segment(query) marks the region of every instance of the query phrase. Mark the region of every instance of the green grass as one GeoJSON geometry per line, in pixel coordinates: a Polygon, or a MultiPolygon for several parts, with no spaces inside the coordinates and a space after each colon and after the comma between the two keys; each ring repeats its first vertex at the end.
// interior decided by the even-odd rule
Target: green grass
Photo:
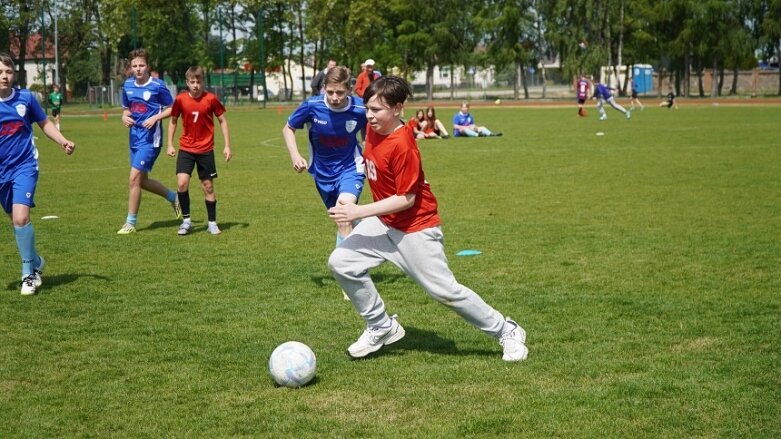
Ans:
{"type": "MultiPolygon", "coordinates": [[[[458,279],[527,328],[530,357],[525,363],[503,364],[499,345],[432,300],[393,266],[383,266],[372,273],[391,313],[398,313],[408,336],[371,360],[349,361],[343,350],[362,332],[362,322],[342,295],[325,265],[335,234],[309,177],[293,173],[280,133],[288,111],[235,108],[228,113],[234,146],[235,161],[220,165],[216,186],[222,235],[214,238],[205,232],[205,209],[197,185],[191,186],[196,234],[181,238],[167,202],[145,192],[135,236],[116,236],[127,210],[127,134],[114,113],[106,123],[98,116],[64,117],[63,132],[77,143],[77,152],[68,158],[49,140],[39,140],[41,175],[33,215],[39,250],[48,260],[44,286],[37,297],[23,297],[18,293],[19,260],[10,225],[6,222],[0,286],[0,437],[551,437],[778,437],[781,433],[781,275],[781,141],[778,136],[781,107],[687,105],[676,111],[648,107],[628,121],[610,108],[608,121],[576,118],[574,105],[567,108],[473,108],[478,121],[504,133],[504,137],[421,142],[426,176],[439,200],[450,264],[458,279]],[[308,343],[319,357],[316,382],[297,390],[274,387],[266,369],[269,353],[287,339],[308,343]],[[461,249],[481,249],[481,256],[456,257],[461,249]]],[[[161,155],[152,176],[173,185],[174,160],[161,155]]],[[[448,120],[454,110],[442,109],[441,117],[448,120]]]]}

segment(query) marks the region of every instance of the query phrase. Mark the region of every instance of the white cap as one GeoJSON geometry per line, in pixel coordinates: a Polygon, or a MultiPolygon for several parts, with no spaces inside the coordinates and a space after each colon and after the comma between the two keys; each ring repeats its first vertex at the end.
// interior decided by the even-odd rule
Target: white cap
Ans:
{"type": "Polygon", "coordinates": [[[372,59],[367,59],[364,63],[364,65],[369,66],[367,65],[372,65],[372,67],[375,63],[376,62],[372,59]]]}

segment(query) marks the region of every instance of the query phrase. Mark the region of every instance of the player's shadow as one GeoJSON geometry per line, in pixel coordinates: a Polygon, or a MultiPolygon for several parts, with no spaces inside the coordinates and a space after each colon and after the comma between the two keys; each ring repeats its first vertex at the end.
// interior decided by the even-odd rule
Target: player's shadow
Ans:
{"type": "MultiPolygon", "coordinates": [[[[380,284],[391,284],[408,277],[402,273],[393,273],[389,274],[378,273],[370,275],[375,285],[380,284]]],[[[338,285],[332,275],[317,275],[310,278],[314,284],[321,288],[323,288],[331,284],[338,285]]]]}
{"type": "MultiPolygon", "coordinates": [[[[110,281],[110,277],[92,274],[69,273],[65,274],[49,276],[43,275],[44,284],[41,291],[48,290],[55,287],[72,283],[80,279],[81,278],[90,277],[94,279],[105,281],[110,281]]],[[[17,282],[12,282],[7,285],[6,290],[14,290],[19,289],[21,283],[17,282]]]]}
{"type": "MultiPolygon", "coordinates": [[[[138,230],[151,230],[163,228],[177,228],[181,224],[181,220],[175,220],[157,221],[152,223],[143,229],[138,230]]],[[[219,222],[218,225],[221,231],[229,230],[235,228],[248,228],[250,223],[236,222],[219,222]]],[[[193,222],[193,228],[191,232],[192,233],[206,232],[207,228],[207,224],[205,223],[193,222]]]]}
{"type": "Polygon", "coordinates": [[[366,357],[366,359],[374,358],[386,355],[403,355],[405,351],[419,351],[432,353],[440,355],[465,356],[496,356],[500,354],[501,350],[469,349],[459,349],[454,341],[443,337],[434,332],[417,328],[412,326],[404,325],[406,334],[404,338],[395,343],[384,347],[379,351],[366,357]]]}

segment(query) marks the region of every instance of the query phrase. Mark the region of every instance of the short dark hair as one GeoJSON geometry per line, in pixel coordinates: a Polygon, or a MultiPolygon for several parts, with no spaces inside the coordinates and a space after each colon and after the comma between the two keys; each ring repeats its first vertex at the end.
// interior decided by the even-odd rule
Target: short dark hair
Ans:
{"type": "Polygon", "coordinates": [[[400,103],[403,104],[408,98],[412,96],[412,91],[408,83],[402,78],[391,75],[381,77],[370,84],[365,91],[363,96],[364,102],[368,102],[375,94],[388,105],[392,107],[400,103]]]}
{"type": "Polygon", "coordinates": [[[11,56],[7,53],[0,53],[0,63],[5,64],[3,65],[9,66],[15,71],[15,65],[11,56]]]}

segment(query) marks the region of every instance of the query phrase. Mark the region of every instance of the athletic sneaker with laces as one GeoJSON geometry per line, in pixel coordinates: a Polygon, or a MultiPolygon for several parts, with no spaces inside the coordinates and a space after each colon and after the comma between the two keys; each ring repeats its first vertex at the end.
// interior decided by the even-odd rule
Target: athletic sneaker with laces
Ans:
{"type": "Polygon", "coordinates": [[[174,202],[171,203],[172,208],[176,219],[181,219],[183,218],[179,201],[177,195],[177,197],[174,202]]]}
{"type": "Polygon", "coordinates": [[[125,235],[135,233],[136,229],[134,225],[129,223],[125,223],[122,227],[117,233],[117,234],[121,235],[125,235]]]}
{"type": "Polygon", "coordinates": [[[370,354],[377,351],[386,345],[391,344],[403,338],[405,334],[405,330],[397,321],[397,315],[393,315],[386,327],[367,327],[357,341],[348,347],[347,352],[350,357],[355,359],[365,357],[370,354]]]}
{"type": "Polygon", "coordinates": [[[208,234],[209,233],[213,235],[217,235],[221,233],[221,231],[216,223],[209,223],[207,227],[208,234]]]}
{"type": "Polygon", "coordinates": [[[31,274],[22,279],[21,284],[21,294],[27,296],[31,295],[35,295],[37,291],[35,274],[31,274]]]}
{"type": "Polygon", "coordinates": [[[528,357],[528,349],[525,344],[526,338],[526,332],[520,325],[508,317],[507,317],[505,322],[515,326],[510,330],[503,332],[499,338],[499,342],[503,348],[503,355],[502,359],[509,362],[522,361],[528,357]]]}
{"type": "Polygon", "coordinates": [[[43,257],[39,255],[38,255],[40,259],[40,263],[36,268],[35,266],[33,274],[34,278],[34,282],[37,289],[38,288],[42,286],[42,276],[45,265],[45,261],[43,257]]]}
{"type": "Polygon", "coordinates": [[[192,227],[191,223],[189,222],[183,222],[180,226],[178,230],[178,235],[182,236],[186,235],[191,231],[192,227]]]}

